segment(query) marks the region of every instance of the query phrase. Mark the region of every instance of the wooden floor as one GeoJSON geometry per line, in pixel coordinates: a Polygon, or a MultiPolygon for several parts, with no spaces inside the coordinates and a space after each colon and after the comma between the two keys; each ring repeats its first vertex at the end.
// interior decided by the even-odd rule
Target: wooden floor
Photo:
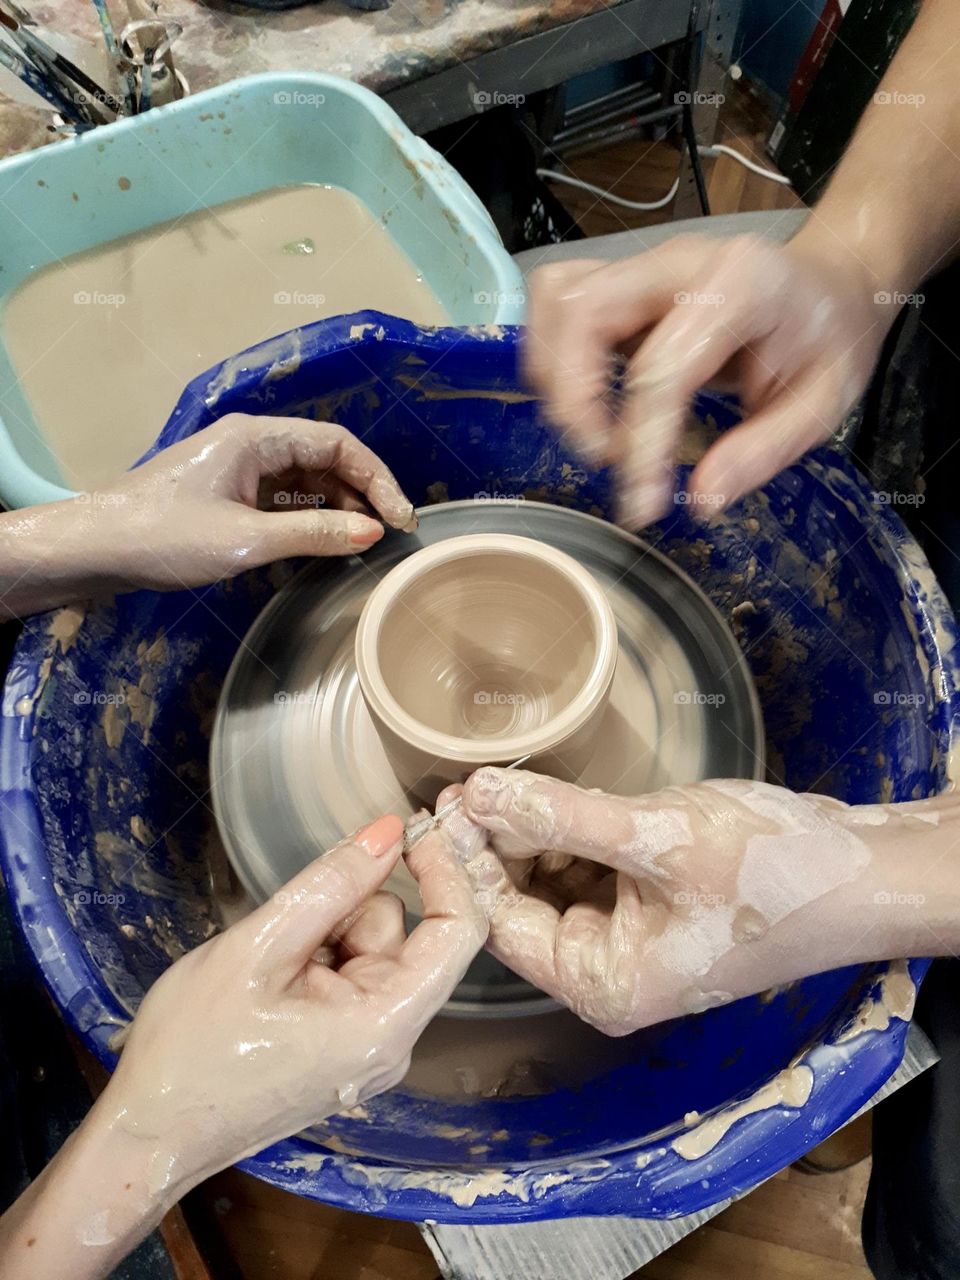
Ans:
{"type": "MultiPolygon", "coordinates": [[[[859,1222],[870,1162],[866,1161],[845,1172],[813,1176],[791,1169],[780,1174],[636,1273],[640,1280],[871,1280],[859,1244],[859,1222]]],[[[204,1193],[242,1280],[437,1280],[437,1266],[413,1225],[351,1214],[302,1200],[231,1170],[208,1183],[204,1193]]]]}
{"type": "MultiPolygon", "coordinates": [[[[643,142],[627,140],[581,156],[571,156],[558,170],[631,201],[651,203],[666,194],[678,172],[679,152],[674,141],[643,142]]],[[[712,214],[801,207],[803,203],[790,188],[762,178],[726,156],[702,160],[712,214]]],[[[592,237],[670,221],[671,207],[651,212],[628,210],[565,184],[555,183],[550,186],[586,235],[592,237]]],[[[769,118],[762,105],[744,91],[730,96],[721,111],[718,141],[740,151],[764,167],[771,167],[762,145],[770,129],[769,118]]]]}
{"type": "Polygon", "coordinates": [[[790,1169],[780,1174],[636,1273],[645,1280],[818,1280],[870,1280],[860,1244],[860,1219],[869,1170],[868,1160],[847,1171],[816,1176],[790,1169]]]}
{"type": "MultiPolygon", "coordinates": [[[[859,1222],[870,1164],[867,1159],[847,1171],[816,1176],[790,1169],[776,1177],[636,1273],[647,1280],[870,1280],[859,1244],[859,1222]]],[[[309,1202],[261,1184],[237,1171],[227,1171],[204,1186],[202,1200],[242,1280],[437,1280],[437,1267],[414,1226],[351,1214],[309,1202]]],[[[668,190],[677,171],[678,155],[673,143],[622,142],[590,155],[570,160],[565,171],[636,201],[653,201],[668,190]]],[[[712,212],[795,207],[801,203],[789,189],[767,181],[723,157],[704,161],[712,212]]],[[[620,209],[591,195],[557,185],[553,188],[587,235],[594,236],[669,220],[670,210],[644,214],[620,209]]],[[[769,126],[752,99],[741,97],[725,106],[721,139],[768,165],[761,144],[769,126]]]]}

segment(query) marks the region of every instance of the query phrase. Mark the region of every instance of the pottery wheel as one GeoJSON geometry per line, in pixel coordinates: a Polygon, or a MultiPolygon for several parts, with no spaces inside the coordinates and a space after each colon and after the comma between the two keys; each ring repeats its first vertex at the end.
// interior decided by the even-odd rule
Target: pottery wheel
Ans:
{"type": "MultiPolygon", "coordinates": [[[[588,569],[604,588],[617,620],[620,649],[616,676],[594,756],[581,779],[583,785],[631,795],[711,777],[762,777],[763,735],[758,703],[744,658],[720,615],[692,581],[649,545],[600,519],[544,503],[478,501],[450,503],[421,510],[417,534],[388,536],[362,557],[315,560],[263,610],[240,646],[221,692],[212,738],[211,784],[214,809],[228,856],[241,882],[256,901],[263,901],[314,858],[354,830],[386,811],[409,817],[415,805],[398,784],[362,700],[353,653],[355,628],[368,594],[398,562],[426,545],[469,533],[507,533],[535,538],[562,550],[588,569]]],[[[554,1004],[485,955],[477,960],[448,1007],[450,1013],[479,1017],[542,1012],[554,1004]]],[[[419,901],[410,875],[402,867],[388,882],[414,913],[419,901]]]]}

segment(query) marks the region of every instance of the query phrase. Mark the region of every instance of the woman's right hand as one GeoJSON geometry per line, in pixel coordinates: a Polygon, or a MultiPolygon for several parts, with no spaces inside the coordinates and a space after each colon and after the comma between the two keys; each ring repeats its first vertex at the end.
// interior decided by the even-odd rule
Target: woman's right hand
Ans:
{"type": "Polygon", "coordinates": [[[851,251],[818,232],[812,214],[810,223],[785,247],[750,235],[726,240],[683,235],[624,262],[575,261],[543,267],[531,276],[525,366],[530,382],[543,400],[547,414],[592,464],[617,463],[621,522],[638,528],[668,513],[675,489],[674,465],[685,419],[695,392],[707,385],[740,394],[745,420],[710,446],[691,477],[686,501],[708,513],[728,505],[828,438],[863,392],[898,307],[851,251]],[[623,402],[614,413],[608,396],[613,358],[627,356],[623,402]]]}

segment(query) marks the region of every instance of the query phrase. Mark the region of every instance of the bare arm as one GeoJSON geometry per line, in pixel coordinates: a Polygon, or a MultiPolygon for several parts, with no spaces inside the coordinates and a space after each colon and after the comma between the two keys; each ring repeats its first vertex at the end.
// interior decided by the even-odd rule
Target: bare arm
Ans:
{"type": "Polygon", "coordinates": [[[784,247],[749,235],[726,240],[684,235],[625,262],[574,261],[545,267],[532,276],[525,359],[530,380],[565,437],[594,462],[617,462],[622,522],[636,528],[665,515],[673,500],[676,452],[693,395],[706,384],[739,393],[745,421],[710,447],[689,480],[691,510],[709,513],[737,499],[828,438],[863,393],[885,338],[901,306],[928,275],[955,257],[960,227],[960,98],[956,92],[960,7],[954,0],[928,0],[873,99],[825,195],[799,234],[784,247]],[[610,359],[616,353],[629,357],[624,403],[615,411],[608,396],[610,359]]]}
{"type": "Polygon", "coordinates": [[[293,419],[229,415],[97,492],[0,516],[0,619],[23,616],[73,601],[147,587],[162,590],[201,586],[280,558],[308,555],[322,556],[360,554],[383,536],[383,522],[405,531],[417,527],[413,507],[384,463],[345,428],[332,424],[293,419]]]}
{"type": "Polygon", "coordinates": [[[819,795],[800,795],[760,782],[713,781],[632,798],[605,795],[525,772],[482,768],[465,785],[463,811],[446,822],[490,922],[489,949],[509,967],[609,1034],[619,1034],[844,965],[915,955],[948,955],[960,950],[960,798],[954,794],[903,804],[851,806],[819,795]]]}
{"type": "Polygon", "coordinates": [[[960,56],[960,7],[952,0],[926,0],[865,113],[834,177],[795,244],[825,257],[853,257],[869,272],[877,291],[903,295],[915,292],[925,279],[957,256],[960,245],[960,97],[958,93],[958,60],[960,56]]]}

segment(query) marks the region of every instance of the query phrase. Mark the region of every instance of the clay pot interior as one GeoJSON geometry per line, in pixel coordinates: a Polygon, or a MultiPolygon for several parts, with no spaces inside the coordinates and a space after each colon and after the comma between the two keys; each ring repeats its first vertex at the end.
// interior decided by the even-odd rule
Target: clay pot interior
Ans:
{"type": "Polygon", "coordinates": [[[589,677],[597,640],[581,594],[553,568],[533,569],[523,557],[491,553],[436,566],[421,578],[411,598],[396,601],[387,612],[379,638],[378,654],[386,688],[410,717],[433,730],[460,738],[499,738],[543,727],[567,707],[589,677]]]}
{"type": "Polygon", "coordinates": [[[452,761],[471,763],[499,762],[553,747],[592,723],[605,703],[616,661],[616,623],[599,585],[572,558],[532,539],[505,535],[474,535],[453,539],[410,556],[388,575],[370,597],[357,631],[357,657],[362,689],[374,719],[387,729],[387,738],[452,761]]]}

